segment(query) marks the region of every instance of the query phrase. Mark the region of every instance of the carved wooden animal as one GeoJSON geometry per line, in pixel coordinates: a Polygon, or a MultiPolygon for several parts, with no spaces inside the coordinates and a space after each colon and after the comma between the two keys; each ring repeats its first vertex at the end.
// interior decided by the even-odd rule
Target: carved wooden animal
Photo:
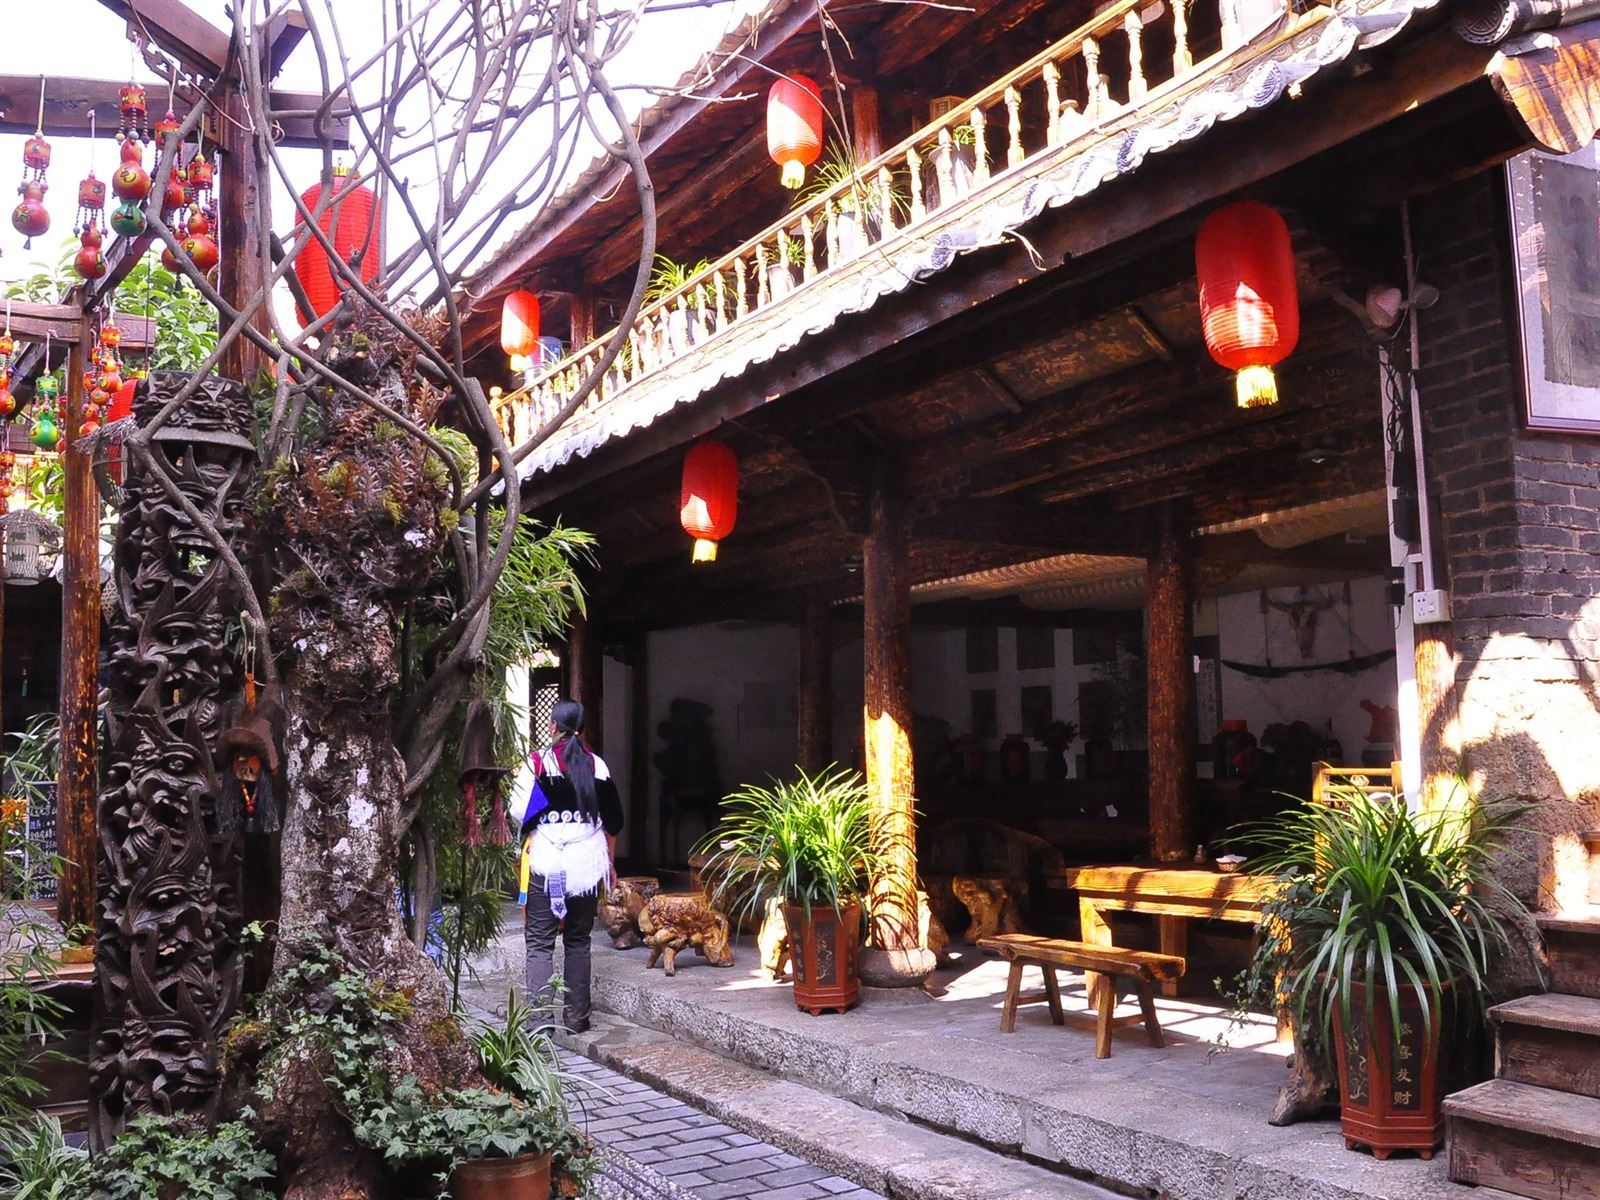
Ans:
{"type": "Polygon", "coordinates": [[[726,967],[734,964],[727,917],[712,908],[703,894],[659,894],[647,900],[639,916],[639,927],[651,952],[646,965],[653,968],[664,955],[665,974],[675,975],[675,960],[679,952],[692,946],[715,966],[726,967]]]}
{"type": "Polygon", "coordinates": [[[1018,899],[1026,895],[1027,884],[1019,880],[1005,881],[956,875],[951,885],[955,895],[969,909],[972,919],[964,940],[975,945],[983,937],[1025,932],[1018,908],[1018,899]]]}
{"type": "Polygon", "coordinates": [[[607,894],[600,904],[600,915],[614,947],[620,950],[631,948],[639,943],[643,936],[637,923],[647,901],[659,893],[659,883],[655,878],[641,877],[624,877],[619,879],[617,888],[607,894]]]}
{"type": "Polygon", "coordinates": [[[776,982],[784,977],[790,959],[788,936],[781,898],[772,897],[765,902],[763,919],[757,935],[757,944],[762,966],[776,982]]]}

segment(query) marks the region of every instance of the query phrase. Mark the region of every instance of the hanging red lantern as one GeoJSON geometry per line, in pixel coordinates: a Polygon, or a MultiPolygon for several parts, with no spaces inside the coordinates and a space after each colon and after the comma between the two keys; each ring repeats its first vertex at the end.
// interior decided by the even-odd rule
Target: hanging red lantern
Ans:
{"type": "Polygon", "coordinates": [[[823,133],[823,113],[819,88],[815,82],[805,76],[793,75],[776,81],[769,92],[767,115],[767,134],[770,157],[782,168],[781,181],[784,187],[794,189],[801,187],[804,181],[804,169],[816,161],[821,152],[823,133]]]}
{"type": "Polygon", "coordinates": [[[693,562],[715,561],[717,542],[731,533],[735,524],[737,508],[738,468],[735,455],[724,443],[709,440],[693,447],[685,458],[680,499],[680,521],[685,531],[695,538],[693,562]]]}
{"type": "MultiPolygon", "coordinates": [[[[319,225],[341,260],[356,268],[361,279],[369,284],[376,279],[380,268],[381,210],[376,196],[370,188],[354,181],[347,168],[334,167],[335,200],[320,218],[319,225]]],[[[311,304],[315,319],[324,316],[339,302],[345,290],[341,282],[336,281],[321,242],[309,237],[308,242],[295,259],[294,271],[311,304]]],[[[319,182],[303,193],[302,200],[308,210],[314,210],[323,190],[319,182]]]]}
{"type": "Polygon", "coordinates": [[[1228,205],[1204,221],[1196,240],[1196,259],[1203,330],[1207,346],[1217,363],[1235,372],[1239,407],[1276,404],[1278,395],[1271,367],[1291,354],[1299,338],[1299,317],[1294,258],[1287,226],[1275,209],[1249,201],[1228,205]]]}
{"type": "Polygon", "coordinates": [[[500,340],[503,352],[508,355],[530,358],[536,355],[539,349],[540,307],[536,294],[525,290],[518,290],[507,296],[503,304],[500,340]]]}

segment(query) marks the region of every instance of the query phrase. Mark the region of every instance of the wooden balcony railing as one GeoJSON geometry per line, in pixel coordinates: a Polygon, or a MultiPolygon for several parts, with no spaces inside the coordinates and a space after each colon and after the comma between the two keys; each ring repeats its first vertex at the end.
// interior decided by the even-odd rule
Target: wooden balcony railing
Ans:
{"type": "MultiPolygon", "coordinates": [[[[1129,109],[1154,109],[1190,75],[1234,50],[1285,11],[1285,0],[1197,0],[1212,7],[1204,36],[1191,37],[1195,0],[1115,0],[1089,22],[809,201],[689,279],[682,287],[642,309],[628,333],[624,350],[577,415],[609,401],[681,356],[712,347],[718,336],[907,231],[984,190],[993,181],[1046,154],[1065,153],[1129,109]]],[[[512,446],[523,443],[559,410],[598,363],[615,329],[571,354],[525,386],[498,399],[496,413],[512,446]]]]}

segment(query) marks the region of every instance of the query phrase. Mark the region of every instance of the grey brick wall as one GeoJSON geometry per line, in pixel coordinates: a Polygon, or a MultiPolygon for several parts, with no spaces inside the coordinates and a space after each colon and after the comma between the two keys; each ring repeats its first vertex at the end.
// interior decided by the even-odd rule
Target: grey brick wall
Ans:
{"type": "Polygon", "coordinates": [[[1451,595],[1461,712],[1459,736],[1471,771],[1484,794],[1527,798],[1540,803],[1522,890],[1545,907],[1569,907],[1579,900],[1582,851],[1573,833],[1600,824],[1600,557],[1600,439],[1529,433],[1522,430],[1518,330],[1503,172],[1496,169],[1415,202],[1413,218],[1420,277],[1440,287],[1440,303],[1422,314],[1423,355],[1419,373],[1431,491],[1439,503],[1451,595]]]}

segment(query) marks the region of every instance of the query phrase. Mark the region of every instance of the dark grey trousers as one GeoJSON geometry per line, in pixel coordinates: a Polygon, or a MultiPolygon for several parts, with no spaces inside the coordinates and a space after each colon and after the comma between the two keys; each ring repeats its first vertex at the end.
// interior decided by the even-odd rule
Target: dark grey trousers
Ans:
{"type": "Polygon", "coordinates": [[[586,1027],[591,1015],[591,936],[598,909],[599,892],[583,896],[566,896],[567,914],[563,923],[552,914],[543,876],[534,875],[530,877],[525,922],[527,993],[531,1002],[543,1008],[538,1022],[559,1024],[572,1031],[586,1027]],[[550,982],[554,973],[554,948],[559,935],[565,949],[560,979],[562,994],[558,997],[550,982]]]}

